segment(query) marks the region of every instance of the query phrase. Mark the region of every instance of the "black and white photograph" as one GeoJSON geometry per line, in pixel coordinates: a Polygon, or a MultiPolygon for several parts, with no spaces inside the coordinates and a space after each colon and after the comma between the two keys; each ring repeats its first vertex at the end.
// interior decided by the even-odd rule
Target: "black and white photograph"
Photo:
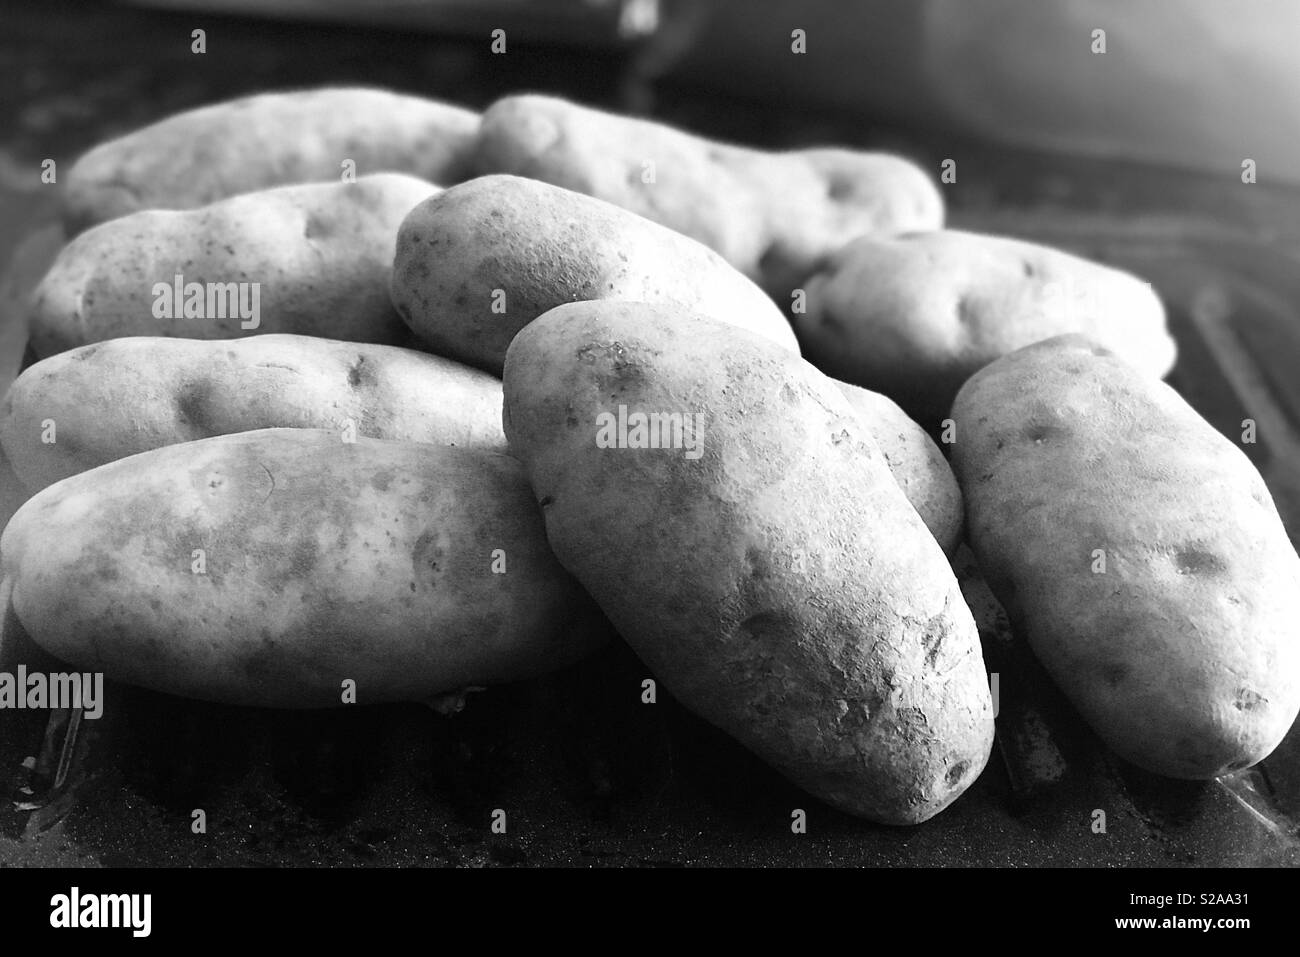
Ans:
{"type": "Polygon", "coordinates": [[[272,942],[343,946],[343,934],[415,933],[431,915],[481,931],[569,919],[568,937],[623,918],[630,900],[657,901],[646,917],[740,921],[759,934],[804,907],[938,931],[990,920],[1051,942],[1210,939],[1227,947],[1284,927],[1286,875],[1300,860],[1300,0],[0,0],[0,907],[11,943],[272,942]]]}

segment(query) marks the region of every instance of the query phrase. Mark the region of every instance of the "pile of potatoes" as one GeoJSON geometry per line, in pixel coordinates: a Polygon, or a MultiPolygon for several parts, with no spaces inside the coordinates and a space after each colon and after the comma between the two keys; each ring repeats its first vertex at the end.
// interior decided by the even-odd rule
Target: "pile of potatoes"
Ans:
{"type": "Polygon", "coordinates": [[[843,149],[758,152],[539,95],[507,96],[483,113],[377,90],[327,89],[261,95],[184,113],[100,146],[78,160],[61,185],[67,243],[31,299],[30,342],[39,359],[16,379],[0,409],[0,446],[31,495],[0,537],[5,587],[17,618],[36,642],[69,664],[157,690],[219,702],[292,708],[337,706],[349,681],[359,702],[418,701],[454,712],[470,690],[562,669],[611,640],[624,640],[676,698],[823,802],[879,823],[916,824],[950,805],[984,770],[994,739],[994,710],[977,630],[949,560],[965,541],[1017,630],[1088,723],[1122,757],[1166,776],[1206,779],[1257,763],[1277,745],[1300,711],[1300,564],[1263,481],[1244,455],[1160,381],[1176,359],[1160,299],[1136,276],[1019,240],[945,230],[943,197],[925,172],[902,158],[843,149]]]}

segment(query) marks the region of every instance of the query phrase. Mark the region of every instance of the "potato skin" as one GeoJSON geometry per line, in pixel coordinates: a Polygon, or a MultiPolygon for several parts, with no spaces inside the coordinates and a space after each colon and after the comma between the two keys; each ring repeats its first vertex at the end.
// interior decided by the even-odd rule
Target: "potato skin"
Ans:
{"type": "Polygon", "coordinates": [[[893,825],[922,822],[950,803],[978,776],[988,757],[993,729],[990,697],[975,625],[944,555],[896,484],[868,430],[835,386],[792,353],[733,327],[639,303],[609,301],[565,304],[525,327],[510,346],[505,371],[505,431],[512,450],[523,462],[544,511],[548,538],[560,562],[582,582],[632,648],[685,706],[730,734],[809,792],[850,813],[893,825]],[[681,449],[598,448],[596,418],[622,404],[632,411],[703,414],[703,455],[691,461],[681,449]]]}
{"type": "Polygon", "coordinates": [[[757,287],[706,246],[606,202],[534,180],[504,175],[480,177],[435,195],[412,210],[401,225],[392,277],[392,302],[417,336],[433,350],[500,375],[507,347],[517,331],[544,312],[566,302],[608,298],[651,302],[710,316],[759,333],[797,352],[796,337],[778,307],[757,287]],[[504,312],[497,306],[496,291],[504,293],[504,312]]]}
{"type": "Polygon", "coordinates": [[[1175,778],[1209,778],[1248,766],[1264,758],[1286,734],[1300,706],[1300,564],[1262,479],[1242,451],[1194,412],[1171,388],[1138,372],[1099,345],[1079,336],[1064,336],[1025,348],[988,366],[963,387],[955,405],[954,465],[966,499],[969,538],[990,585],[1043,664],[1089,723],[1120,756],[1149,770],[1175,778]],[[1104,550],[1104,573],[1096,572],[1097,549],[1104,550]]]}
{"type": "Polygon", "coordinates": [[[445,692],[536,676],[574,661],[605,638],[598,612],[547,549],[541,518],[518,462],[502,453],[362,438],[350,444],[322,430],[272,429],[216,437],[146,452],[64,480],[35,495],[13,516],[0,541],[5,576],[12,584],[13,608],[34,641],[74,665],[159,691],[225,703],[291,708],[339,705],[344,679],[356,681],[356,702],[425,701],[445,692]],[[206,550],[206,573],[193,573],[194,549],[206,550]],[[505,552],[505,574],[492,572],[495,549],[505,552]]]}
{"type": "Polygon", "coordinates": [[[439,189],[424,181],[398,174],[375,174],[350,183],[304,184],[241,195],[195,210],[141,212],[105,223],[77,237],[63,250],[33,296],[30,336],[36,354],[43,357],[88,343],[125,336],[146,335],[207,339],[280,332],[383,344],[404,344],[410,337],[387,297],[397,228],[407,211],[439,189]],[[156,316],[154,287],[157,282],[172,286],[178,273],[186,283],[259,282],[260,325],[246,329],[238,316],[194,318],[156,316]]]}
{"type": "Polygon", "coordinates": [[[837,380],[832,380],[868,427],[896,482],[950,559],[963,538],[964,510],[960,488],[949,464],[934,440],[895,403],[887,397],[837,380]]]}
{"type": "Polygon", "coordinates": [[[501,98],[484,113],[474,149],[473,165],[478,174],[509,173],[540,180],[611,202],[706,244],[782,302],[788,300],[795,285],[823,258],[856,236],[941,228],[944,214],[942,196],[929,177],[911,162],[893,155],[824,148],[773,153],[715,142],[656,122],[615,115],[553,97],[529,94],[501,98]],[[646,183],[647,163],[654,163],[654,182],[646,183]]]}
{"type": "Polygon", "coordinates": [[[806,357],[828,374],[892,397],[926,428],[937,428],[965,380],[989,362],[1029,344],[1061,334],[1086,333],[1153,377],[1162,377],[1172,368],[1177,350],[1166,329],[1163,305],[1148,285],[1130,274],[1047,247],[1006,238],[949,230],[889,238],[863,237],[843,247],[807,285],[807,309],[791,317],[806,357]]]}
{"type": "Polygon", "coordinates": [[[502,385],[495,377],[441,357],[399,348],[289,335],[264,335],[232,340],[196,340],[141,337],[106,340],[53,356],[28,367],[13,384],[0,407],[0,444],[21,481],[32,491],[111,461],[148,450],[217,435],[279,427],[332,429],[339,435],[350,423],[356,434],[376,438],[506,451],[501,423],[502,385]],[[53,422],[55,442],[43,442],[46,421],[53,422]]]}
{"type": "Polygon", "coordinates": [[[258,94],[182,112],[98,146],[79,158],[68,172],[62,206],[65,229],[69,237],[104,221],[147,209],[192,209],[243,193],[308,182],[339,181],[345,159],[354,161],[358,176],[378,172],[405,173],[442,185],[458,182],[466,173],[479,118],[473,111],[427,99],[369,88],[323,88],[301,91],[258,94]]]}

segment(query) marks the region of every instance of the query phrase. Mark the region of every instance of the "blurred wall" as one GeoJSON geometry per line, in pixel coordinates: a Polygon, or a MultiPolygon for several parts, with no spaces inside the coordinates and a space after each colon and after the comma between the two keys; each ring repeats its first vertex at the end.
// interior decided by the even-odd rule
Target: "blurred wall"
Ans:
{"type": "Polygon", "coordinates": [[[789,101],[802,99],[936,127],[953,125],[997,140],[1092,154],[1129,157],[1239,175],[1243,158],[1256,159],[1261,180],[1283,177],[1300,184],[1300,2],[1296,0],[850,0],[713,0],[714,11],[704,32],[677,70],[682,74],[736,92],[789,101]],[[808,54],[792,54],[790,34],[795,27],[807,30],[808,54]],[[1105,30],[1106,53],[1092,53],[1094,28],[1105,30]]]}

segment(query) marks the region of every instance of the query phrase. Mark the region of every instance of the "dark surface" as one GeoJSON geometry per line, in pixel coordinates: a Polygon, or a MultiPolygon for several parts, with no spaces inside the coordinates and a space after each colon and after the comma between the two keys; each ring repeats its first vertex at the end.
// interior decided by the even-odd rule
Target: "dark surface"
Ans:
{"type": "MultiPolygon", "coordinates": [[[[12,790],[31,782],[34,810],[0,809],[0,864],[496,865],[1175,865],[1300,863],[1294,815],[1300,814],[1300,736],[1295,733],[1262,767],[1224,782],[1173,782],[1125,766],[1102,749],[1015,641],[967,568],[963,577],[982,627],[987,665],[1000,679],[999,744],[984,775],[957,804],[924,826],[894,830],[857,821],[817,804],[673,703],[661,686],[657,704],[640,702],[645,668],[621,645],[551,679],[474,694],[463,713],[446,718],[418,706],[353,707],[332,712],[277,712],[206,705],[111,685],[104,719],[83,723],[75,762],[61,790],[23,768],[24,758],[49,757],[47,712],[0,711],[0,779],[12,790]],[[808,810],[808,834],[790,832],[794,808],[808,810]],[[206,811],[207,834],[191,833],[193,810],[206,811]],[[505,835],[489,830],[494,809],[507,812],[505,835]],[[1098,809],[1106,814],[1106,834],[1091,828],[1098,809]]],[[[1296,368],[1300,355],[1299,196],[1223,179],[995,150],[923,130],[876,129],[859,118],[816,113],[789,102],[726,100],[697,88],[659,84],[653,98],[656,116],[720,137],[773,147],[825,141],[900,148],[934,170],[945,156],[960,159],[959,183],[946,188],[955,224],[1049,241],[1132,269],[1154,281],[1168,303],[1183,357],[1170,381],[1225,433],[1236,436],[1247,414],[1260,421],[1261,444],[1246,447],[1273,489],[1295,539],[1300,515],[1296,368]]],[[[536,48],[492,58],[485,43],[205,18],[210,52],[203,58],[188,53],[194,17],[44,3],[39,10],[0,6],[0,267],[52,217],[53,188],[39,185],[39,160],[49,155],[64,164],[95,142],[174,111],[255,90],[331,82],[376,83],[481,106],[509,90],[544,89],[613,108],[651,100],[630,81],[627,55],[536,48]]],[[[9,615],[0,669],[67,670],[32,646],[9,615]]],[[[0,335],[15,369],[23,336],[10,308],[0,335]]]]}

